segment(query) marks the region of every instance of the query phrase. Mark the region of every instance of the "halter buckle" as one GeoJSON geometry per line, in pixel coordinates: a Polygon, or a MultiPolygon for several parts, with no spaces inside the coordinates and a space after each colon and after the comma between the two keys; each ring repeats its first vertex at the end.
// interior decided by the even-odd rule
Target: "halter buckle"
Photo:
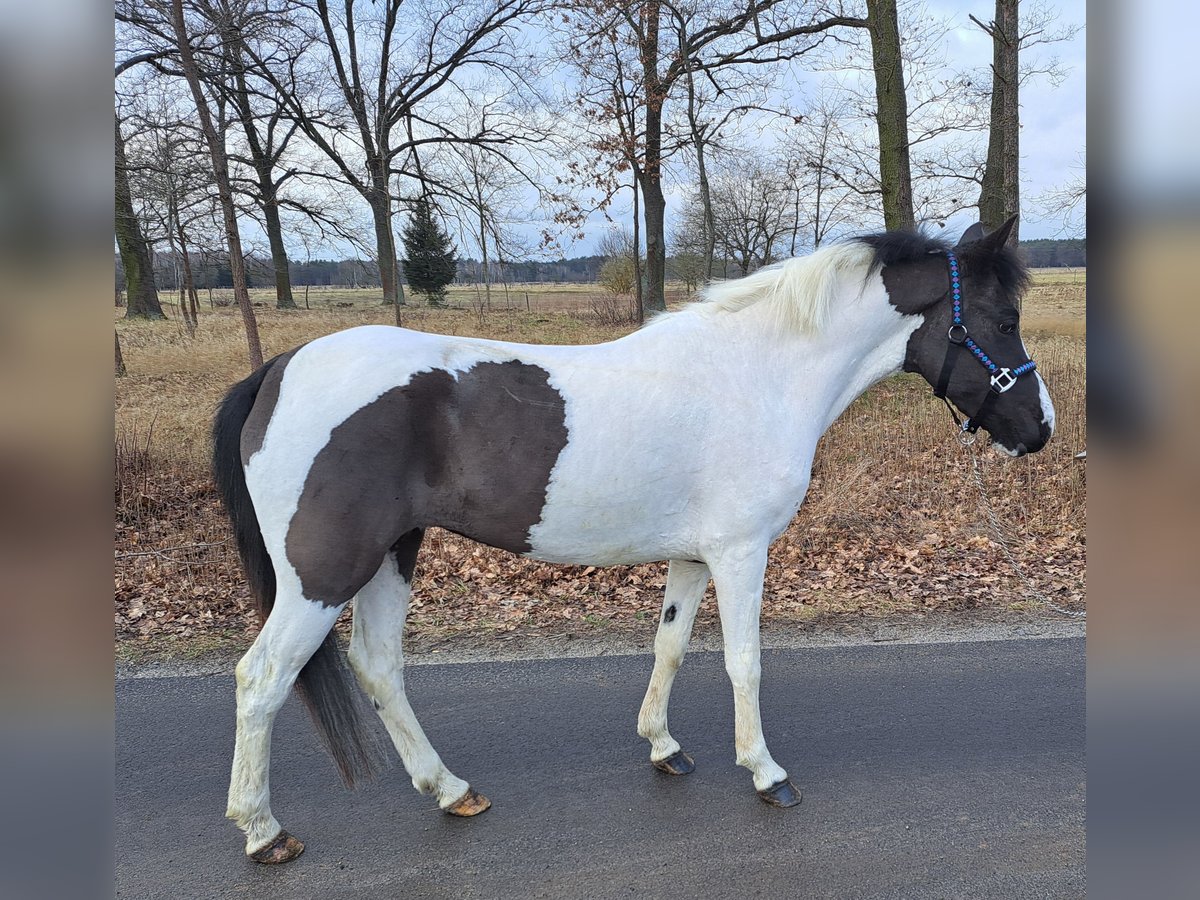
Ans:
{"type": "Polygon", "coordinates": [[[956,323],[951,325],[948,331],[948,338],[951,343],[958,344],[963,344],[968,336],[967,328],[961,323],[956,323]]]}
{"type": "Polygon", "coordinates": [[[991,384],[992,388],[996,393],[1001,394],[1013,387],[1017,381],[1017,377],[1011,374],[1011,370],[1006,367],[1000,369],[997,373],[991,376],[991,384]]]}

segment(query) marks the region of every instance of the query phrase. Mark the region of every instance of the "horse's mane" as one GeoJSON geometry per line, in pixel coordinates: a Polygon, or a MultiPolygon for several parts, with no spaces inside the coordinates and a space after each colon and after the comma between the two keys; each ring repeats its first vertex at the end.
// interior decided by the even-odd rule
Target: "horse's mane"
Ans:
{"type": "Polygon", "coordinates": [[[748,307],[761,305],[769,309],[781,326],[801,333],[819,333],[825,326],[833,300],[847,275],[863,285],[868,276],[885,266],[909,262],[953,249],[961,261],[964,274],[995,275],[1007,297],[1014,302],[1028,286],[1030,279],[1027,267],[1015,250],[1007,246],[997,249],[973,244],[954,248],[948,240],[918,231],[892,231],[855,236],[843,242],[824,247],[807,256],[790,259],[763,268],[742,278],[711,284],[703,290],[701,299],[676,312],[661,314],[651,324],[681,316],[708,316],[739,311],[748,307]]]}
{"type": "Polygon", "coordinates": [[[874,258],[871,248],[862,244],[849,242],[821,248],[808,256],[789,259],[763,268],[742,278],[711,284],[704,289],[700,300],[676,312],[657,316],[654,322],[681,316],[708,316],[739,311],[751,306],[762,306],[769,309],[782,327],[801,332],[816,333],[824,328],[834,296],[846,275],[865,277],[874,258]]]}
{"type": "Polygon", "coordinates": [[[920,231],[891,231],[857,236],[850,240],[870,246],[875,253],[871,271],[890,265],[914,261],[930,254],[942,254],[952,249],[961,262],[964,276],[971,273],[978,276],[995,275],[1006,297],[1013,302],[1029,287],[1030,279],[1028,268],[1017,251],[1009,246],[994,248],[973,242],[960,247],[954,246],[946,239],[932,236],[920,231]]]}

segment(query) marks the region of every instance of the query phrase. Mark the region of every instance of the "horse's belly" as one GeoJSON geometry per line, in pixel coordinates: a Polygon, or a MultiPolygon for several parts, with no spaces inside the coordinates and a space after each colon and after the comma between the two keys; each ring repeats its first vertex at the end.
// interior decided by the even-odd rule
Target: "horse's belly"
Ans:
{"type": "Polygon", "coordinates": [[[684,490],[655,490],[653,485],[636,486],[610,482],[607,486],[590,487],[554,486],[548,491],[541,519],[530,532],[528,556],[551,562],[599,565],[633,564],[690,555],[695,551],[697,527],[696,514],[699,505],[684,490]]]}

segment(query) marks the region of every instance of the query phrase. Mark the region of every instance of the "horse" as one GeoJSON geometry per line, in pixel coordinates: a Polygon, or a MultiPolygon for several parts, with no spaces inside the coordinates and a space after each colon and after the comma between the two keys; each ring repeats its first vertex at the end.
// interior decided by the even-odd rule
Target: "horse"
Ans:
{"type": "Polygon", "coordinates": [[[244,831],[246,855],[261,863],[281,863],[297,857],[305,845],[282,828],[269,807],[269,757],[273,721],[294,682],[345,781],[351,785],[374,765],[371,737],[332,629],[343,608],[354,603],[348,663],[392,740],[415,787],[453,816],[475,816],[491,802],[443,765],[406,699],[401,646],[417,555],[425,529],[435,526],[535,560],[599,566],[669,560],[652,675],[636,724],[657,770],[677,776],[693,771],[694,762],[668,730],[668,701],[708,581],[715,583],[725,662],[735,701],[735,753],[763,800],[778,807],[796,806],[802,796],[767,748],[760,718],[760,607],[769,547],[791,522],[806,494],[818,438],[868,386],[900,370],[920,373],[946,402],[968,413],[962,433],[985,429],[997,449],[1013,456],[1040,450],[1054,431],[1054,405],[1019,335],[1017,302],[1028,282],[1027,270],[1006,242],[1013,220],[989,234],[973,224],[955,246],[917,231],[866,234],[707,289],[703,298],[612,342],[575,346],[527,345],[366,325],[331,334],[276,357],[227,392],[213,425],[213,470],[264,625],[236,669],[236,736],[226,814],[244,831]]]}

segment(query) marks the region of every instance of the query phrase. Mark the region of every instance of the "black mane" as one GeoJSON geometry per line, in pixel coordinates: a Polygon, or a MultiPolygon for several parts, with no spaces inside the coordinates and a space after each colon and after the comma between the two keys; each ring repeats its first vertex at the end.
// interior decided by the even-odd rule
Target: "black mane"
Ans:
{"type": "Polygon", "coordinates": [[[1014,303],[1027,290],[1031,279],[1028,269],[1017,250],[1007,246],[996,249],[974,242],[956,248],[947,238],[935,237],[919,231],[902,230],[867,234],[856,236],[851,240],[871,247],[874,252],[872,272],[885,266],[915,261],[930,254],[942,254],[952,249],[961,262],[964,276],[972,272],[982,275],[991,274],[997,278],[1004,293],[1014,303]]]}

